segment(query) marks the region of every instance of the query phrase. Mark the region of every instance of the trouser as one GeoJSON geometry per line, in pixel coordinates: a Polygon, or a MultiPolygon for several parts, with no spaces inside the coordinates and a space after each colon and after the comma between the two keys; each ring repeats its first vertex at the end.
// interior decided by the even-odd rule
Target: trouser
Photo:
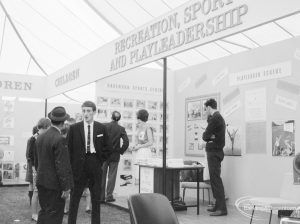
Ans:
{"type": "Polygon", "coordinates": [[[96,155],[97,154],[86,155],[83,171],[81,175],[77,181],[74,181],[74,188],[71,192],[70,203],[69,211],[68,224],[76,224],[78,209],[80,200],[85,187],[88,186],[91,196],[92,207],[91,222],[93,224],[100,224],[100,205],[101,183],[102,169],[102,165],[96,155]]]}
{"type": "Polygon", "coordinates": [[[60,191],[48,189],[42,186],[37,186],[38,188],[38,196],[41,209],[39,212],[37,224],[61,224],[63,220],[65,200],[61,198],[62,192],[60,191]]]}
{"type": "Polygon", "coordinates": [[[105,161],[102,167],[103,172],[102,177],[101,198],[102,201],[106,200],[105,199],[105,188],[106,190],[106,198],[109,199],[113,198],[113,192],[115,187],[118,168],[118,166],[119,162],[109,161],[105,161]],[[106,184],[106,176],[107,178],[107,187],[106,184]],[[107,176],[107,172],[108,170],[108,174],[107,176]]]}
{"type": "Polygon", "coordinates": [[[208,170],[209,168],[210,180],[211,186],[214,198],[216,199],[216,203],[215,207],[218,211],[219,210],[227,211],[225,200],[225,196],[223,183],[221,177],[221,163],[224,157],[224,152],[222,151],[218,151],[220,152],[207,152],[208,170]]]}

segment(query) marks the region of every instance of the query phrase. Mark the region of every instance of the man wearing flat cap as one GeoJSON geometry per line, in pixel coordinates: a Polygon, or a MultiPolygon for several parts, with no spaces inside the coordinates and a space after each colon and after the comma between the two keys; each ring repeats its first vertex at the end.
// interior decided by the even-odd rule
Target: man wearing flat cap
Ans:
{"type": "Polygon", "coordinates": [[[38,137],[36,141],[38,166],[37,175],[37,181],[38,195],[41,208],[38,217],[37,224],[61,224],[63,219],[65,200],[68,196],[73,185],[73,177],[65,138],[61,135],[61,131],[64,126],[64,121],[68,119],[69,117],[64,107],[54,107],[54,109],[47,115],[51,121],[51,126],[47,131],[40,135],[38,137]]]}
{"type": "Polygon", "coordinates": [[[74,181],[74,188],[71,193],[68,224],[76,224],[79,203],[84,189],[87,185],[91,194],[92,209],[91,220],[91,224],[100,224],[100,200],[101,188],[102,166],[103,162],[107,160],[110,154],[112,145],[109,139],[107,128],[102,124],[94,120],[94,116],[96,112],[96,105],[90,101],[85,101],[81,107],[84,120],[75,124],[71,125],[67,136],[68,142],[68,146],[74,181]]]}

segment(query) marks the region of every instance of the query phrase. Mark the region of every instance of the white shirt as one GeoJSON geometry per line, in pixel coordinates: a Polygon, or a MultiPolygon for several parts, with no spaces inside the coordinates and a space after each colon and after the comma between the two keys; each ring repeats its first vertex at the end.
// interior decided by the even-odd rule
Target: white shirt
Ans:
{"type": "Polygon", "coordinates": [[[90,151],[91,153],[95,153],[96,152],[95,149],[93,141],[93,133],[94,121],[90,124],[88,124],[88,123],[84,121],[84,125],[85,141],[85,149],[87,153],[87,147],[88,131],[88,125],[90,125],[90,151]]]}

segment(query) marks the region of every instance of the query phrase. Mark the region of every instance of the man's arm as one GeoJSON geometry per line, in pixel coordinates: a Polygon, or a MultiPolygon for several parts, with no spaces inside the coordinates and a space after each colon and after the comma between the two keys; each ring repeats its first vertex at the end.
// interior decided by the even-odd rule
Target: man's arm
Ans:
{"type": "Polygon", "coordinates": [[[123,141],[122,146],[120,150],[120,154],[123,154],[127,149],[129,145],[129,141],[125,128],[122,127],[121,136],[121,137],[123,141]]]}
{"type": "Polygon", "coordinates": [[[214,138],[214,133],[215,129],[217,126],[217,120],[213,117],[209,119],[207,127],[202,136],[202,139],[207,142],[212,141],[214,138]]]}
{"type": "Polygon", "coordinates": [[[112,152],[112,143],[109,137],[108,130],[107,132],[107,127],[103,125],[104,133],[103,135],[104,139],[103,144],[103,148],[101,149],[102,151],[102,158],[100,158],[104,161],[106,161],[109,157],[112,152]]]}
{"type": "Polygon", "coordinates": [[[68,149],[70,162],[72,165],[73,151],[73,141],[74,129],[74,125],[71,125],[67,134],[66,140],[67,140],[68,149]]]}
{"type": "Polygon", "coordinates": [[[37,145],[35,141],[32,147],[33,149],[32,148],[33,152],[33,165],[35,168],[37,172],[38,169],[38,158],[37,149],[37,145]]]}
{"type": "Polygon", "coordinates": [[[63,191],[67,191],[71,189],[73,185],[73,180],[72,176],[71,169],[68,152],[67,147],[64,141],[63,137],[62,137],[57,140],[57,141],[54,146],[54,157],[56,173],[61,187],[63,191]]]}

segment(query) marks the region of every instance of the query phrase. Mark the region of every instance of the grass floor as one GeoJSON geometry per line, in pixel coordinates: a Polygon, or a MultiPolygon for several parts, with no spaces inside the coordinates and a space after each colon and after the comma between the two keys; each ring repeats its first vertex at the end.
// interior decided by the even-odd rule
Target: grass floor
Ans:
{"type": "MultiPolygon", "coordinates": [[[[16,223],[27,224],[34,224],[35,222],[31,220],[31,211],[29,203],[27,187],[0,187],[0,224],[12,224],[16,223]]],[[[130,220],[129,213],[110,206],[105,204],[101,204],[101,224],[129,224],[130,220]]],[[[80,203],[77,222],[79,224],[90,224],[90,215],[85,212],[85,208],[84,203],[80,203]]],[[[63,222],[65,224],[67,224],[67,216],[65,215],[63,222]]]]}

